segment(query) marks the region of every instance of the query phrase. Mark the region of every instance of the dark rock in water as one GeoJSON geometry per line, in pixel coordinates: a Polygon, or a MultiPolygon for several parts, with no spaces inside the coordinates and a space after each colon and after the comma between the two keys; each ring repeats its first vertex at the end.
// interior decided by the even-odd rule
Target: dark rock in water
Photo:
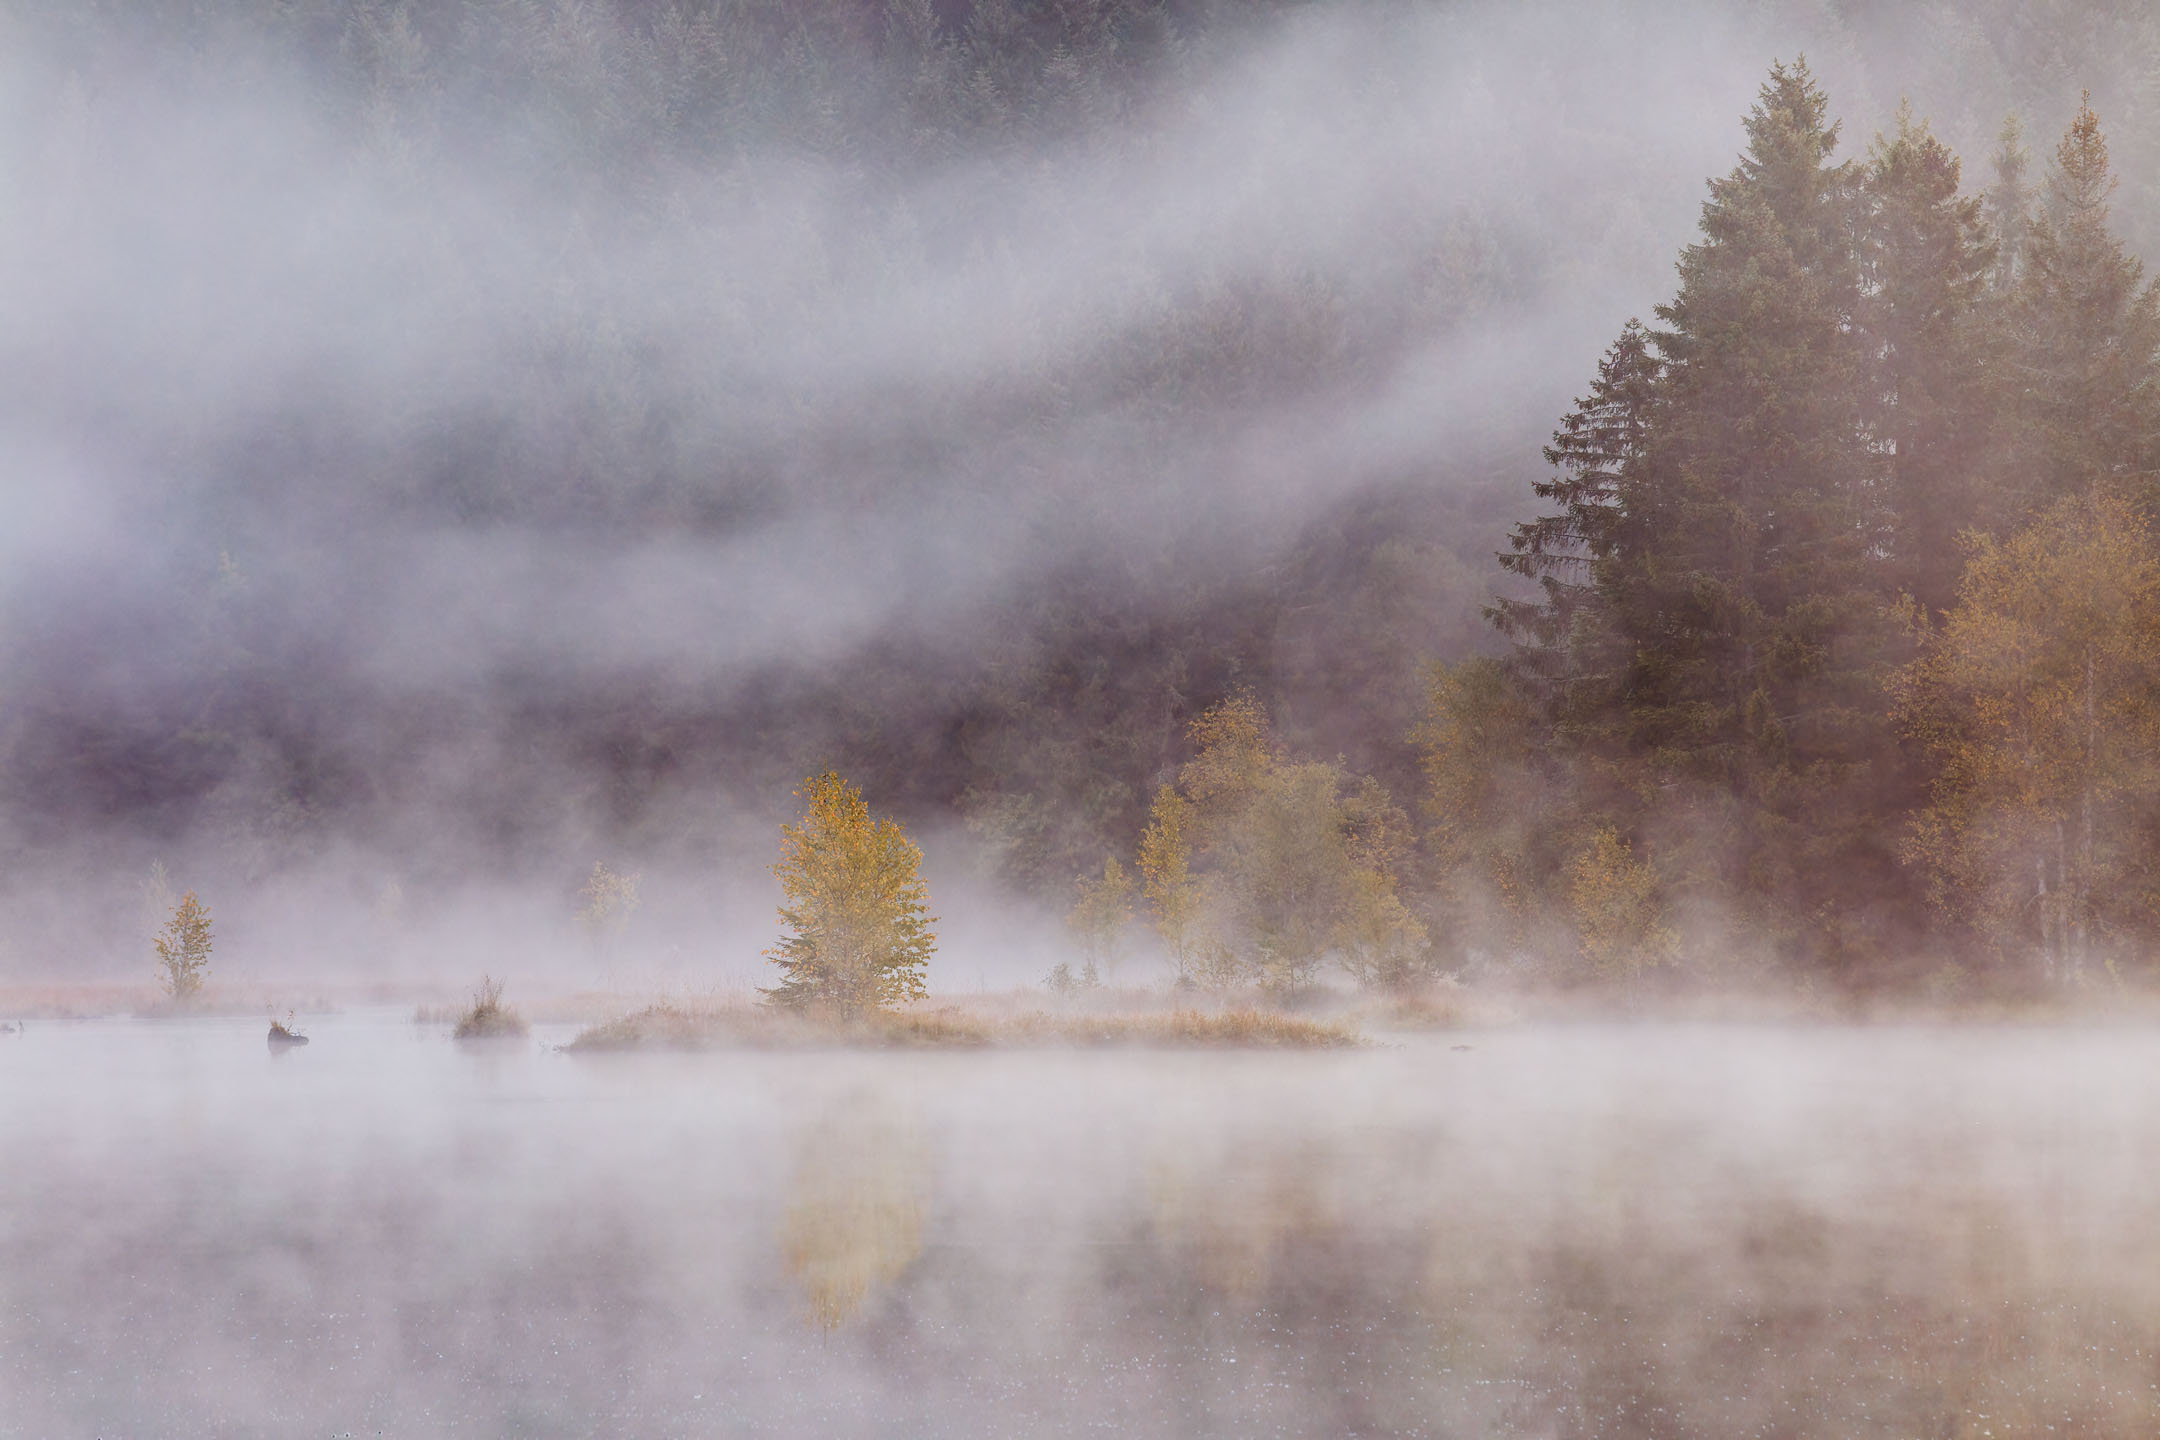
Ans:
{"type": "Polygon", "coordinates": [[[297,1045],[304,1045],[310,1042],[308,1037],[290,1030],[280,1023],[272,1022],[268,1034],[268,1043],[273,1047],[297,1045]]]}

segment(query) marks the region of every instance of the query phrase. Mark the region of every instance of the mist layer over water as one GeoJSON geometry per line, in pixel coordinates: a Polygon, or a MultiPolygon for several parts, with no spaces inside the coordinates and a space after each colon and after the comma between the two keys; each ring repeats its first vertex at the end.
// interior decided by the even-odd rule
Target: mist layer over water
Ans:
{"type": "Polygon", "coordinates": [[[393,1016],[323,1017],[305,1050],[268,1055],[255,1022],[35,1024],[0,1048],[0,1434],[1006,1434],[1825,1435],[2150,1433],[2160,1209],[2142,1168],[2160,1138],[2160,1038],[2141,1030],[1543,1028],[1317,1056],[728,1054],[581,1058],[552,1051],[561,1034],[476,1050],[393,1016]]]}

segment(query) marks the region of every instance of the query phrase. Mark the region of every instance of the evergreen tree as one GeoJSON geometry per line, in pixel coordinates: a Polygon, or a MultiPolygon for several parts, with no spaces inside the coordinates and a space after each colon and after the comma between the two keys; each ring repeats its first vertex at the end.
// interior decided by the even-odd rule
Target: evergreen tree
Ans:
{"type": "MultiPolygon", "coordinates": [[[[1557,669],[1559,683],[1542,685],[1555,741],[1572,762],[1581,798],[1564,824],[1615,829],[1605,858],[1622,853],[1685,903],[1695,926],[1720,918],[1795,951],[1857,956],[1882,947],[1881,936],[1824,921],[1844,898],[1871,912],[1903,891],[1880,796],[1901,782],[1879,682],[1891,656],[1885,597],[1901,521],[1893,502],[1903,492],[1916,551],[1953,520],[1960,461],[1953,434],[1972,379],[1942,347],[1956,344],[1987,256],[1973,207],[1956,199],[1956,161],[1909,120],[1867,167],[1833,158],[1839,135],[1805,63],[1774,66],[1747,121],[1748,148],[1736,170],[1712,183],[1699,240],[1682,254],[1678,291],[1642,342],[1626,333],[1552,447],[1559,478],[1541,489],[1558,513],[1517,529],[1507,568],[1542,582],[1543,601],[1495,609],[1493,619],[1525,643],[1519,670],[1557,669]]],[[[1551,847],[1540,883],[1549,901],[1567,901],[1566,847],[1551,847]]]]}
{"type": "Polygon", "coordinates": [[[1849,859],[1830,838],[1853,814],[1823,792],[1859,781],[1871,747],[1865,627],[1873,602],[1866,565],[1881,541],[1879,466],[1862,428],[1868,368],[1855,323],[1862,281],[1852,242],[1860,201],[1861,167],[1832,160],[1838,129],[1804,63],[1775,66],[1747,123],[1749,150],[1733,174],[1713,182],[1699,240],[1682,254],[1679,289],[1655,338],[1667,368],[1632,526],[1640,547],[1606,565],[1602,590],[1626,665],[1616,706],[1585,726],[1593,739],[1622,742],[1639,772],[1632,789],[1685,796],[1693,816],[1670,843],[1682,852],[1659,867],[1723,908],[1736,907],[1758,933],[1782,934],[1815,906],[1808,879],[1849,859]]]}
{"type": "Polygon", "coordinates": [[[2151,507],[2160,501],[2154,474],[2160,466],[2160,291],[2142,281],[2142,267],[2110,229],[2110,197],[2116,186],[2098,118],[2087,103],[2082,105],[2056,150],[2043,206],[2033,222],[2015,313],[2019,435],[2018,458],[2027,509],[2037,513],[2058,499],[2107,484],[2151,507]]]}
{"type": "Polygon", "coordinates": [[[1867,223],[1861,252],[1869,280],[1861,314],[1876,367],[1870,428],[1883,457],[1888,530],[1884,537],[1892,562],[1883,580],[1889,591],[1909,593],[1932,612],[1950,605],[1963,559],[1955,538],[1961,530],[1997,523],[1990,491],[1982,482],[1992,425],[1989,389],[1993,336],[1984,302],[1998,251],[1988,238],[1980,200],[1959,195],[1960,162],[1907,108],[1900,111],[1894,136],[1877,139],[1866,176],[1867,223]]]}
{"type": "Polygon", "coordinates": [[[2023,272],[2023,261],[2031,225],[2032,194],[2027,177],[2031,155],[2024,147],[2021,121],[2014,113],[2005,117],[1994,159],[1995,180],[1984,200],[1985,217],[1996,243],[1995,262],[1990,275],[1994,289],[2001,293],[2012,293],[2023,272]]]}
{"type": "Polygon", "coordinates": [[[1550,674],[1566,662],[1565,647],[1578,612],[1595,591],[1595,565],[1621,545],[1620,525],[1632,513],[1622,494],[1644,456],[1661,367],[1645,328],[1632,318],[1600,361],[1596,383],[1564,420],[1543,455],[1557,474],[1532,486],[1535,493],[1554,507],[1553,512],[1518,524],[1509,535],[1510,550],[1498,556],[1503,569],[1536,583],[1541,593],[1537,600],[1500,599],[1486,613],[1497,627],[1520,644],[1533,671],[1550,674]]]}

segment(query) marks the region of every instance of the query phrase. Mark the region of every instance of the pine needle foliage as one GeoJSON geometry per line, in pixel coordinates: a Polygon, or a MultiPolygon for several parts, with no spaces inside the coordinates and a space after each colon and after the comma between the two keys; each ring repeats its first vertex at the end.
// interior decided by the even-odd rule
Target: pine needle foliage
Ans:
{"type": "Polygon", "coordinates": [[[161,981],[166,992],[172,999],[184,1001],[199,992],[206,978],[209,958],[213,950],[212,917],[193,890],[189,890],[182,897],[171,916],[153,942],[162,972],[161,981]]]}
{"type": "Polygon", "coordinates": [[[895,821],[873,820],[859,789],[832,771],[805,780],[806,809],[800,824],[783,826],[782,854],[772,870],[784,893],[778,919],[790,933],[763,953],[783,971],[783,983],[762,993],[775,1005],[826,1009],[848,1016],[881,1010],[926,996],[925,968],[937,945],[926,884],[920,874],[921,852],[895,821]]]}

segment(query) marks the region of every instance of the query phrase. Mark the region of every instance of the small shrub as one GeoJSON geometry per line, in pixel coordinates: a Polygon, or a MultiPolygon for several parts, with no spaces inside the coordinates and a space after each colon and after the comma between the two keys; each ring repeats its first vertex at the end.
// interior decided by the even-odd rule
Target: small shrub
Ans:
{"type": "Polygon", "coordinates": [[[501,1003],[503,982],[484,976],[480,986],[475,992],[472,1005],[459,1020],[454,1032],[455,1038],[463,1039],[520,1036],[527,1033],[527,1024],[521,1016],[501,1003]]]}
{"type": "Polygon", "coordinates": [[[1068,962],[1060,961],[1044,980],[1045,989],[1062,999],[1070,999],[1083,992],[1100,988],[1101,980],[1093,961],[1088,959],[1077,973],[1068,962]]]}

